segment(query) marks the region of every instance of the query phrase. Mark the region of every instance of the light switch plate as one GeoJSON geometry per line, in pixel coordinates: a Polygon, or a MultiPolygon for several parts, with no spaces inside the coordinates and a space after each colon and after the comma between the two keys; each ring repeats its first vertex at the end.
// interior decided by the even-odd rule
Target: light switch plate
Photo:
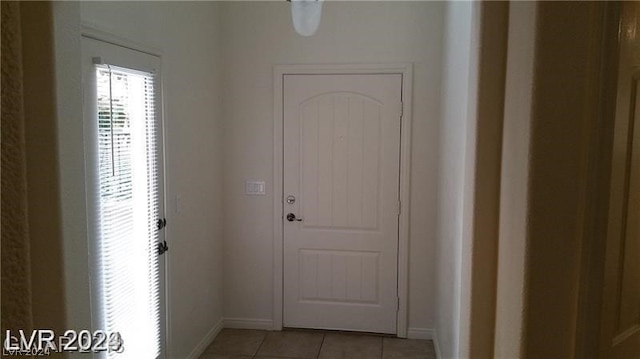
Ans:
{"type": "Polygon", "coordinates": [[[265,187],[265,182],[263,181],[246,181],[245,186],[245,194],[248,195],[264,195],[266,194],[265,187]]]}

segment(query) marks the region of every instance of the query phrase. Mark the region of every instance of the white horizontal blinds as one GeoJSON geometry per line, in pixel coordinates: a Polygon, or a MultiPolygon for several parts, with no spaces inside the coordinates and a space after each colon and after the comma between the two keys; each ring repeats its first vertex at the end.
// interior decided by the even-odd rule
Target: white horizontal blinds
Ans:
{"type": "Polygon", "coordinates": [[[96,65],[98,120],[99,194],[99,240],[100,266],[99,291],[102,295],[101,321],[106,331],[119,331],[124,342],[124,351],[118,354],[112,353],[106,357],[129,358],[156,358],[160,352],[159,282],[157,245],[159,236],[156,223],[159,218],[158,207],[158,171],[157,130],[154,93],[155,81],[153,74],[106,65],[96,65]]]}

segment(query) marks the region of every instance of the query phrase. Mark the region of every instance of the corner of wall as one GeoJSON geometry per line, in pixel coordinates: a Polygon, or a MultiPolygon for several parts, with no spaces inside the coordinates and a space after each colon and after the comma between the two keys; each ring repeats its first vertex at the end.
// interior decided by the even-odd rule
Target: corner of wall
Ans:
{"type": "Polygon", "coordinates": [[[431,340],[434,346],[435,353],[436,355],[436,359],[442,358],[442,355],[440,351],[440,345],[438,341],[437,333],[435,329],[419,328],[408,328],[408,334],[407,339],[431,340]]]}
{"type": "Polygon", "coordinates": [[[433,336],[432,341],[433,341],[436,359],[443,359],[442,353],[441,352],[439,343],[437,335],[437,333],[434,329],[433,334],[433,336]]]}
{"type": "Polygon", "coordinates": [[[436,314],[435,329],[438,333],[438,347],[445,357],[459,357],[460,341],[464,338],[466,309],[463,305],[463,296],[467,294],[467,275],[462,261],[469,261],[468,244],[464,242],[464,237],[467,233],[468,207],[468,189],[468,132],[474,128],[468,128],[470,101],[474,101],[471,67],[475,49],[472,45],[474,26],[473,21],[477,9],[472,3],[456,2],[447,2],[444,19],[443,62],[440,135],[439,153],[440,152],[438,195],[437,250],[436,279],[437,283],[436,314]]]}
{"type": "Polygon", "coordinates": [[[198,359],[204,352],[207,348],[213,341],[215,338],[224,327],[224,322],[221,318],[204,336],[198,343],[187,357],[187,359],[198,359]]]}
{"type": "Polygon", "coordinates": [[[80,6],[79,2],[52,2],[53,15],[55,80],[58,152],[57,156],[59,163],[59,186],[61,207],[66,309],[67,323],[68,328],[91,328],[90,280],[88,274],[88,254],[85,182],[84,152],[78,148],[84,149],[82,104],[80,6]]]}

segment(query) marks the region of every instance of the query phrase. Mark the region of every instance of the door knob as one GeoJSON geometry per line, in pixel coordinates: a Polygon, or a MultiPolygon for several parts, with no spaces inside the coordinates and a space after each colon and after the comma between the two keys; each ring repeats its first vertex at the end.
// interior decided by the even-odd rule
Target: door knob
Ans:
{"type": "Polygon", "coordinates": [[[292,213],[288,213],[286,217],[286,218],[289,222],[298,221],[302,221],[302,219],[300,218],[296,218],[296,215],[292,213]]]}

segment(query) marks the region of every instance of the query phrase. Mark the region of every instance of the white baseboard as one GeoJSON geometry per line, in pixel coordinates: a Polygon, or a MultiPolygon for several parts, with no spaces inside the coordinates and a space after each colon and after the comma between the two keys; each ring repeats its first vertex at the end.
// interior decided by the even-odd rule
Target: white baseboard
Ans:
{"type": "Polygon", "coordinates": [[[419,328],[408,328],[407,335],[408,339],[419,339],[432,340],[434,347],[437,359],[441,357],[439,346],[435,329],[419,328]]]}
{"type": "Polygon", "coordinates": [[[432,339],[434,346],[436,357],[436,359],[438,359],[442,358],[442,356],[440,350],[439,344],[436,331],[434,329],[433,332],[433,337],[432,339]]]}
{"type": "Polygon", "coordinates": [[[213,341],[218,334],[223,328],[224,322],[221,318],[209,331],[192,351],[187,358],[190,359],[198,359],[201,355],[213,341]]]}
{"type": "Polygon", "coordinates": [[[269,319],[263,319],[241,318],[224,318],[224,328],[244,329],[270,330],[269,331],[273,330],[273,320],[269,319]]]}
{"type": "Polygon", "coordinates": [[[422,339],[433,340],[435,331],[433,329],[421,328],[408,328],[407,333],[407,338],[410,339],[422,339]]]}

